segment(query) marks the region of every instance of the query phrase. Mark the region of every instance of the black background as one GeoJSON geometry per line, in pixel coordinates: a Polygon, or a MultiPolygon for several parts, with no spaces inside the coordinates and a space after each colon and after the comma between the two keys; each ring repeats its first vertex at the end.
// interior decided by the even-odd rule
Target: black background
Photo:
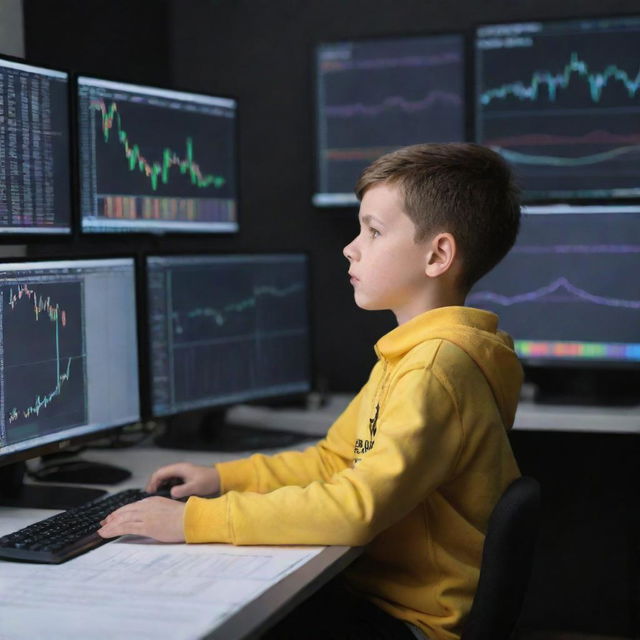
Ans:
{"type": "MultiPolygon", "coordinates": [[[[474,24],[514,20],[640,13],[634,0],[611,0],[605,4],[595,0],[523,0],[517,3],[507,0],[443,2],[428,0],[185,0],[179,2],[108,0],[24,0],[27,56],[50,64],[123,79],[233,96],[239,98],[240,234],[229,237],[174,237],[159,239],[147,236],[75,238],[74,243],[34,244],[30,253],[68,255],[71,250],[101,254],[124,250],[309,251],[312,263],[315,372],[326,379],[332,390],[355,391],[365,381],[374,359],[372,343],[394,325],[388,312],[364,312],[355,307],[341,248],[356,234],[356,209],[318,210],[310,204],[314,187],[313,48],[318,42],[384,35],[413,35],[471,29],[474,24]]],[[[542,481],[544,518],[530,593],[522,624],[535,629],[559,629],[628,636],[638,632],[639,539],[640,487],[638,437],[629,435],[514,432],[513,444],[523,471],[542,481]]]]}

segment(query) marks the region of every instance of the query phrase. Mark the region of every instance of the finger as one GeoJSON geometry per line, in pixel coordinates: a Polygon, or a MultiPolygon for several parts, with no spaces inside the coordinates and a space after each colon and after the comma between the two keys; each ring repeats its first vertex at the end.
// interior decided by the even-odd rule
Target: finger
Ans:
{"type": "Polygon", "coordinates": [[[102,538],[110,538],[128,534],[141,535],[146,535],[144,522],[135,520],[137,521],[127,521],[110,523],[100,528],[97,532],[102,538]]]}
{"type": "Polygon", "coordinates": [[[147,492],[152,493],[156,492],[162,482],[172,477],[178,477],[183,478],[183,463],[177,463],[176,464],[168,465],[156,470],[151,476],[145,489],[147,492]]]}

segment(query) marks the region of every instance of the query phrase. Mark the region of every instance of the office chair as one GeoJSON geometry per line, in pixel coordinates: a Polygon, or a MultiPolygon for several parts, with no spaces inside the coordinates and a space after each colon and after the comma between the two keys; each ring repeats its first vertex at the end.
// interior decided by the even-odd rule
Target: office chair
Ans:
{"type": "Polygon", "coordinates": [[[461,636],[462,640],[511,640],[521,611],[532,568],[535,544],[538,532],[540,509],[540,486],[535,479],[524,476],[513,481],[507,488],[495,506],[489,521],[484,546],[478,586],[468,618],[461,636]]]}

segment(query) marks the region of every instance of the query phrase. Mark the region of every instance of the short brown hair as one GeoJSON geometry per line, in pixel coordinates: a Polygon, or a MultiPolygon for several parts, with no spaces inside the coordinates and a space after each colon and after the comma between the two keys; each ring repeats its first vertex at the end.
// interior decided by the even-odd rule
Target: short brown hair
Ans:
{"type": "Polygon", "coordinates": [[[416,226],[415,242],[419,242],[439,232],[449,232],[455,237],[462,259],[463,287],[468,289],[499,262],[514,244],[520,226],[520,193],[508,163],[497,153],[480,145],[468,143],[433,143],[405,147],[380,157],[364,170],[355,187],[355,193],[360,201],[369,187],[382,182],[398,185],[402,191],[405,212],[416,226]]]}

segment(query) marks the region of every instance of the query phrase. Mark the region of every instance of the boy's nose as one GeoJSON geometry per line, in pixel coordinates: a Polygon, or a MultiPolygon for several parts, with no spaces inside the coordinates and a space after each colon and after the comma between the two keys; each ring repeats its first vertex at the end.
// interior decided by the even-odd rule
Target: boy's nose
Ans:
{"type": "Polygon", "coordinates": [[[346,245],[343,250],[343,254],[345,257],[349,262],[353,261],[355,253],[355,246],[354,248],[355,241],[353,241],[346,245]]]}

